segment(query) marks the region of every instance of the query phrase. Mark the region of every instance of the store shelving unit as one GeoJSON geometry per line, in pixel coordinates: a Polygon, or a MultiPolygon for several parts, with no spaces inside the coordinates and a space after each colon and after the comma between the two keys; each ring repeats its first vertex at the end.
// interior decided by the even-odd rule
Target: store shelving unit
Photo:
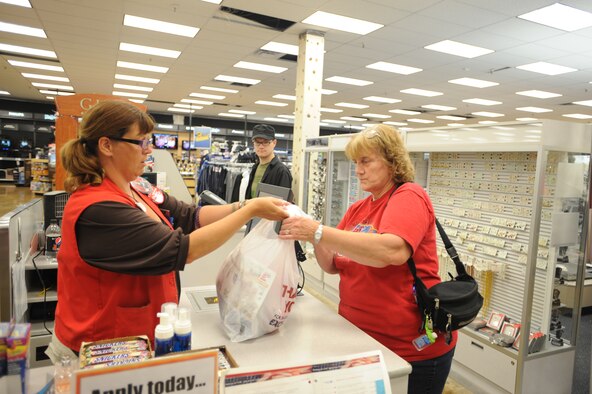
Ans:
{"type": "Polygon", "coordinates": [[[30,185],[30,189],[36,194],[42,194],[52,189],[52,178],[48,159],[31,159],[31,175],[32,179],[30,185]]]}

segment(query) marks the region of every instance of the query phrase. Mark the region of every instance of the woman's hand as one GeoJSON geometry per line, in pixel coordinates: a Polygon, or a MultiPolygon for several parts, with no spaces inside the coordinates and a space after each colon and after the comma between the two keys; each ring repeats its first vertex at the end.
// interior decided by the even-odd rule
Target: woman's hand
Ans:
{"type": "Polygon", "coordinates": [[[309,218],[303,217],[290,217],[282,222],[279,238],[289,240],[296,240],[313,242],[314,234],[320,223],[309,218]]]}
{"type": "Polygon", "coordinates": [[[244,209],[248,209],[252,217],[258,217],[275,221],[286,219],[289,215],[285,208],[289,203],[283,200],[271,197],[260,197],[255,199],[247,200],[244,209]]]}

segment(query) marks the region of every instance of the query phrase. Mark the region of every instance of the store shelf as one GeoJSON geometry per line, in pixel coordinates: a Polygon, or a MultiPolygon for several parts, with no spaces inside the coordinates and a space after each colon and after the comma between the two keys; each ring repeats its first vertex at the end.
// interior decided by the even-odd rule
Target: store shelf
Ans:
{"type": "MultiPolygon", "coordinates": [[[[44,296],[39,289],[34,291],[28,291],[27,294],[27,302],[30,304],[35,303],[39,303],[44,302],[44,296]]],[[[55,301],[57,301],[57,291],[53,290],[48,290],[45,299],[46,302],[55,301]]]]}
{"type": "MultiPolygon", "coordinates": [[[[57,259],[43,255],[40,255],[34,260],[38,270],[54,269],[58,269],[57,259]]],[[[31,259],[28,259],[25,263],[25,270],[34,270],[35,268],[31,259]]]]}
{"type": "MultiPolygon", "coordinates": [[[[34,337],[34,336],[49,335],[49,334],[43,324],[43,322],[34,322],[32,323],[31,324],[31,336],[34,337]]],[[[54,329],[54,322],[52,321],[46,321],[45,325],[52,333],[54,329]]]]}

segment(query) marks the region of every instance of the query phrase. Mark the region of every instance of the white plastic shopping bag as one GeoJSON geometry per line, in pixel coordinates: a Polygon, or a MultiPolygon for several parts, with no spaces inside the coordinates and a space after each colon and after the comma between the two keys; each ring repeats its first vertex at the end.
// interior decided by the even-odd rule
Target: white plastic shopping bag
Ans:
{"type": "MultiPolygon", "coordinates": [[[[286,320],[296,299],[299,274],[293,241],[280,240],[274,230],[275,222],[262,219],[227,257],[218,273],[216,284],[219,301],[219,308],[224,330],[234,343],[258,337],[278,329],[286,320]]],[[[305,215],[297,206],[290,206],[288,210],[291,215],[305,215]]]]}

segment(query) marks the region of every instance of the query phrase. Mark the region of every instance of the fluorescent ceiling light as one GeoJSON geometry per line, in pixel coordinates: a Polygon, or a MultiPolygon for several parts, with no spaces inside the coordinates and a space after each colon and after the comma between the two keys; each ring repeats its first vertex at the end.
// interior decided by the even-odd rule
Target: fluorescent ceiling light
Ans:
{"type": "Polygon", "coordinates": [[[62,82],[70,82],[70,80],[66,77],[62,77],[46,75],[37,74],[29,73],[21,73],[22,76],[26,78],[35,79],[46,80],[62,82]]]}
{"type": "Polygon", "coordinates": [[[591,119],[592,117],[592,115],[581,114],[577,113],[572,113],[574,114],[565,114],[561,116],[578,119],[591,119]]]}
{"type": "Polygon", "coordinates": [[[537,118],[525,117],[519,117],[521,118],[516,118],[517,121],[523,121],[528,122],[535,121],[539,120],[537,118]]]}
{"type": "Polygon", "coordinates": [[[200,29],[196,27],[189,26],[141,17],[125,14],[123,24],[126,26],[149,30],[170,34],[192,38],[196,36],[200,29]]]}
{"type": "Polygon", "coordinates": [[[346,84],[358,86],[365,86],[373,84],[373,82],[369,81],[350,78],[338,76],[334,76],[327,78],[324,80],[331,82],[346,84]]]}
{"type": "Polygon", "coordinates": [[[338,91],[327,89],[321,89],[321,94],[326,95],[331,95],[337,93],[338,93],[338,91]]]}
{"type": "Polygon", "coordinates": [[[366,121],[369,119],[357,117],[343,116],[345,117],[340,117],[340,119],[345,120],[354,121],[358,121],[363,122],[361,121],[366,121]]]}
{"type": "Polygon", "coordinates": [[[405,126],[408,124],[404,122],[387,121],[384,122],[384,124],[396,126],[405,126]]]}
{"type": "Polygon", "coordinates": [[[335,113],[340,113],[344,111],[340,109],[326,108],[321,107],[320,110],[320,112],[335,113]]]}
{"type": "Polygon", "coordinates": [[[562,96],[563,95],[544,91],[536,90],[527,90],[529,91],[524,91],[516,92],[517,95],[521,95],[531,97],[543,99],[558,97],[562,96]]]}
{"type": "Polygon", "coordinates": [[[121,42],[119,48],[120,50],[125,51],[131,52],[151,55],[177,59],[181,53],[180,51],[171,50],[160,48],[140,45],[121,42]]]}
{"type": "Polygon", "coordinates": [[[136,99],[131,98],[127,100],[137,103],[141,104],[146,100],[136,99]]]}
{"type": "Polygon", "coordinates": [[[281,107],[289,105],[287,103],[275,102],[271,101],[259,100],[254,102],[256,103],[254,104],[264,105],[281,107]]]}
{"type": "Polygon", "coordinates": [[[434,121],[425,119],[411,118],[413,119],[407,119],[408,122],[421,123],[427,124],[430,123],[434,123],[434,121]]]}
{"type": "Polygon", "coordinates": [[[249,85],[255,85],[262,81],[261,80],[246,78],[232,76],[224,75],[219,75],[214,78],[214,79],[218,81],[221,81],[233,83],[237,83],[249,85]]]}
{"type": "Polygon", "coordinates": [[[57,55],[53,51],[37,49],[33,48],[12,45],[0,43],[0,51],[14,53],[26,54],[31,55],[43,57],[53,58],[57,58],[57,55]]]}
{"type": "Polygon", "coordinates": [[[72,95],[75,93],[69,92],[64,92],[60,91],[60,92],[53,90],[44,90],[42,89],[38,91],[43,94],[51,95],[56,96],[54,95],[67,96],[72,95]]]}
{"type": "Polygon", "coordinates": [[[517,17],[551,27],[569,32],[592,26],[592,14],[563,4],[556,3],[519,16],[517,17]]]}
{"type": "Polygon", "coordinates": [[[202,0],[202,1],[215,4],[221,4],[222,0],[202,0]]]}
{"type": "Polygon", "coordinates": [[[435,105],[429,104],[427,105],[423,105],[420,107],[424,108],[431,109],[439,111],[450,111],[455,110],[458,108],[454,107],[439,105],[435,105]]]}
{"type": "Polygon", "coordinates": [[[190,104],[175,103],[173,106],[175,107],[193,109],[203,109],[203,106],[196,105],[190,104]]]}
{"type": "Polygon", "coordinates": [[[72,91],[74,90],[72,86],[59,85],[55,84],[41,83],[33,82],[32,85],[39,88],[47,88],[61,90],[72,91]]]}
{"type": "Polygon", "coordinates": [[[56,97],[48,96],[45,98],[49,100],[54,100],[55,98],[56,97]]]}
{"type": "Polygon", "coordinates": [[[253,115],[257,113],[254,111],[239,110],[233,109],[231,109],[227,111],[231,113],[233,113],[247,115],[253,115]]]}
{"type": "Polygon", "coordinates": [[[189,113],[193,113],[196,111],[187,109],[173,107],[169,107],[167,110],[172,112],[189,113]]]}
{"type": "MultiPolygon", "coordinates": [[[[281,114],[283,115],[278,115],[278,117],[289,119],[295,119],[295,116],[293,115],[285,115],[281,114]]],[[[278,136],[278,134],[275,135],[278,136]]]]}
{"type": "MultiPolygon", "coordinates": [[[[278,137],[284,138],[285,136],[285,134],[281,133],[275,133],[275,136],[278,137]]],[[[279,116],[281,116],[280,114],[279,116]]]]}
{"type": "Polygon", "coordinates": [[[188,96],[195,97],[208,99],[215,100],[222,100],[226,98],[226,97],[221,95],[217,95],[201,93],[190,93],[190,95],[188,96]]]}
{"type": "Polygon", "coordinates": [[[117,67],[133,69],[160,73],[164,73],[168,72],[169,68],[167,67],[154,66],[150,65],[121,61],[117,61],[117,67]]]}
{"type": "Polygon", "coordinates": [[[47,38],[47,37],[43,29],[30,27],[26,26],[8,23],[4,22],[0,22],[0,31],[36,37],[47,38]]]}
{"type": "Polygon", "coordinates": [[[366,113],[361,115],[370,118],[372,118],[387,119],[392,117],[389,115],[378,114],[372,113],[366,113]]]}
{"type": "Polygon", "coordinates": [[[432,91],[414,88],[408,88],[410,89],[406,89],[399,91],[403,93],[416,95],[428,97],[432,97],[442,95],[444,94],[441,92],[432,91]]]}
{"type": "Polygon", "coordinates": [[[134,76],[121,74],[115,74],[115,79],[125,80],[139,82],[156,84],[160,82],[160,80],[159,79],[143,77],[134,76]]]}
{"type": "Polygon", "coordinates": [[[447,81],[450,83],[467,86],[479,88],[483,88],[495,86],[499,85],[499,83],[471,78],[460,78],[456,79],[447,81]]]}
{"type": "Polygon", "coordinates": [[[446,120],[451,120],[455,121],[466,120],[466,118],[465,117],[450,115],[444,115],[440,116],[436,116],[436,118],[446,120]]]}
{"type": "MultiPolygon", "coordinates": [[[[266,117],[262,120],[274,122],[281,122],[283,123],[290,122],[290,120],[281,118],[266,117]]],[[[277,137],[277,134],[276,135],[277,137]]]]}
{"type": "Polygon", "coordinates": [[[8,91],[0,90],[0,95],[10,95],[10,93],[8,91]]]}
{"type": "Polygon", "coordinates": [[[284,100],[289,100],[294,101],[296,100],[296,96],[290,95],[281,94],[277,94],[271,97],[284,100]]]}
{"type": "Polygon", "coordinates": [[[504,116],[504,114],[498,113],[489,112],[485,111],[481,111],[479,112],[474,112],[471,114],[476,116],[491,117],[500,117],[504,116]]]}
{"type": "Polygon", "coordinates": [[[480,121],[477,123],[484,125],[496,124],[499,122],[495,121],[480,121]]]}
{"type": "Polygon", "coordinates": [[[412,67],[381,61],[366,66],[366,68],[374,69],[388,72],[406,75],[413,74],[424,70],[420,68],[412,67]]]}
{"type": "Polygon", "coordinates": [[[406,115],[414,115],[421,114],[421,112],[417,111],[406,110],[400,109],[395,109],[393,110],[389,110],[389,112],[394,113],[406,115]]]}
{"type": "Polygon", "coordinates": [[[266,72],[275,73],[281,73],[287,70],[287,68],[283,67],[274,66],[263,64],[243,61],[239,61],[233,66],[237,68],[247,69],[266,72]]]}
{"type": "Polygon", "coordinates": [[[502,104],[502,102],[491,100],[476,98],[471,98],[473,99],[468,99],[462,100],[463,102],[473,104],[481,105],[486,106],[490,106],[502,104]]]}
{"type": "Polygon", "coordinates": [[[544,108],[529,106],[531,107],[520,107],[515,109],[517,110],[527,112],[540,113],[551,112],[554,110],[544,108]]]}
{"type": "Polygon", "coordinates": [[[197,100],[191,99],[182,99],[181,101],[182,103],[186,103],[202,105],[211,105],[214,103],[210,101],[197,100]]]}
{"type": "Polygon", "coordinates": [[[341,124],[345,124],[346,122],[347,121],[340,120],[324,119],[323,121],[324,123],[341,124]]]}
{"type": "Polygon", "coordinates": [[[0,3],[2,3],[19,6],[28,8],[32,8],[29,1],[27,0],[0,0],[0,3]]]}
{"type": "Polygon", "coordinates": [[[147,87],[131,85],[121,84],[116,83],[112,86],[117,89],[124,89],[131,90],[148,92],[152,92],[154,88],[150,87],[147,87]]]}
{"type": "Polygon", "coordinates": [[[451,123],[447,124],[447,126],[454,127],[459,127],[464,126],[464,124],[456,123],[451,123]]]}
{"type": "Polygon", "coordinates": [[[588,106],[592,106],[592,100],[586,100],[584,101],[579,101],[573,102],[574,104],[588,106]]]}
{"type": "Polygon", "coordinates": [[[233,113],[220,113],[217,115],[227,117],[241,118],[244,118],[244,115],[233,113]]]}
{"type": "Polygon", "coordinates": [[[201,86],[200,89],[203,90],[215,91],[229,93],[238,93],[238,90],[232,89],[221,88],[217,87],[201,86]]]}
{"type": "Polygon", "coordinates": [[[369,97],[364,97],[363,100],[392,104],[397,103],[402,101],[398,99],[389,98],[385,97],[373,96],[367,96],[369,97]]]}
{"type": "Polygon", "coordinates": [[[231,134],[235,134],[244,135],[245,132],[242,130],[231,130],[231,134]]]}
{"type": "Polygon", "coordinates": [[[113,90],[112,95],[119,96],[127,97],[142,98],[146,98],[149,96],[146,94],[134,93],[128,92],[114,91],[113,90]]]}
{"type": "Polygon", "coordinates": [[[536,62],[534,63],[526,64],[521,66],[517,66],[516,68],[528,71],[539,73],[546,75],[558,75],[571,72],[578,71],[577,69],[572,68],[554,64],[545,62],[536,62]]]}
{"type": "Polygon", "coordinates": [[[59,66],[55,66],[37,63],[28,62],[9,59],[8,63],[15,67],[19,67],[46,70],[60,72],[64,72],[63,68],[59,66]]]}
{"type": "Polygon", "coordinates": [[[467,58],[473,58],[477,57],[494,52],[493,50],[466,44],[450,40],[445,40],[440,42],[429,45],[424,47],[426,49],[449,54],[467,58]]]}
{"type": "Polygon", "coordinates": [[[285,44],[271,41],[260,48],[263,50],[279,53],[290,54],[298,57],[299,48],[297,45],[285,44]]]}
{"type": "Polygon", "coordinates": [[[304,23],[347,32],[363,35],[365,35],[383,27],[384,25],[344,16],[321,11],[317,11],[301,22],[304,23]]]}
{"type": "Polygon", "coordinates": [[[358,109],[362,109],[370,107],[367,105],[353,103],[341,102],[340,102],[333,105],[335,105],[335,106],[351,108],[358,109]]]}

